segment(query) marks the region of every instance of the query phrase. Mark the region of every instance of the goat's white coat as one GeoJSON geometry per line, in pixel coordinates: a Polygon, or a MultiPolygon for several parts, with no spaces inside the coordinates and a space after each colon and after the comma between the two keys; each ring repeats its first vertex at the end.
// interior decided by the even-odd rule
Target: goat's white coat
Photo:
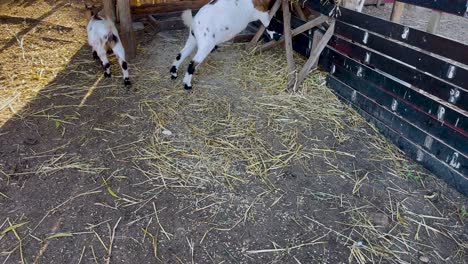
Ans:
{"type": "MultiPolygon", "coordinates": [[[[190,28],[190,32],[184,48],[180,51],[180,58],[175,60],[171,69],[171,74],[173,78],[177,78],[177,70],[182,62],[186,59],[195,48],[198,48],[195,56],[192,61],[198,66],[217,45],[231,39],[245,29],[250,22],[260,20],[265,27],[268,27],[270,21],[268,12],[262,12],[254,7],[252,0],[217,0],[216,2],[207,4],[201,8],[194,18],[190,10],[185,11],[182,16],[185,25],[190,28]]],[[[187,72],[184,78],[184,83],[186,88],[191,88],[192,73],[187,72]]]]}
{"type": "MultiPolygon", "coordinates": [[[[114,23],[108,19],[97,20],[93,15],[88,23],[87,28],[88,39],[88,43],[97,54],[101,60],[104,67],[109,63],[106,53],[108,48],[112,48],[113,52],[118,59],[120,65],[122,69],[125,84],[130,84],[129,79],[128,68],[126,69],[123,68],[123,63],[127,64],[126,63],[125,56],[125,51],[122,44],[117,30],[114,23]],[[114,35],[117,39],[117,41],[113,41],[114,35]]],[[[110,76],[110,67],[105,69],[107,75],[110,76]]]]}

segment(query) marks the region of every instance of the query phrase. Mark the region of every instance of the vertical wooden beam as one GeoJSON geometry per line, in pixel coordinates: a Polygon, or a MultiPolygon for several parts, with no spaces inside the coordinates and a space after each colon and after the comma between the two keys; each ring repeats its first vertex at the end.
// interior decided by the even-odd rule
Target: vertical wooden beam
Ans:
{"type": "Polygon", "coordinates": [[[105,16],[115,22],[116,17],[115,14],[115,10],[114,1],[112,0],[103,0],[103,8],[105,16]]]}
{"type": "Polygon", "coordinates": [[[433,13],[428,23],[426,30],[427,32],[435,35],[440,25],[440,21],[442,16],[442,12],[437,11],[433,11],[433,13]]]}
{"type": "Polygon", "coordinates": [[[282,9],[283,13],[284,31],[285,45],[288,68],[288,85],[287,89],[291,91],[294,89],[296,77],[295,68],[295,64],[293,56],[292,36],[291,27],[291,14],[289,4],[289,0],[282,0],[282,9]]]}
{"type": "MultiPolygon", "coordinates": [[[[321,31],[316,30],[313,34],[313,41],[311,49],[311,53],[315,50],[316,50],[318,46],[320,41],[323,37],[323,33],[319,32],[321,31]]],[[[313,65],[312,64],[312,69],[317,67],[318,65],[318,61],[317,59],[313,65]]]]}
{"type": "Polygon", "coordinates": [[[400,23],[402,14],[404,10],[405,4],[401,2],[395,1],[393,5],[393,7],[390,20],[393,22],[398,23],[400,23]]]}
{"type": "Polygon", "coordinates": [[[303,83],[307,75],[308,74],[319,59],[320,55],[326,46],[333,35],[335,27],[335,21],[333,20],[330,25],[329,27],[319,42],[316,46],[314,50],[312,50],[309,58],[299,73],[297,79],[295,90],[299,89],[299,88],[303,83]]]}
{"type": "Polygon", "coordinates": [[[307,21],[307,19],[302,9],[302,8],[299,3],[295,2],[297,3],[293,3],[293,7],[295,12],[301,20],[306,21],[307,21]]]}
{"type": "Polygon", "coordinates": [[[129,0],[117,0],[118,11],[120,19],[120,36],[125,49],[126,55],[127,60],[134,58],[136,54],[136,44],[135,35],[133,31],[132,25],[132,21],[129,0]]]}

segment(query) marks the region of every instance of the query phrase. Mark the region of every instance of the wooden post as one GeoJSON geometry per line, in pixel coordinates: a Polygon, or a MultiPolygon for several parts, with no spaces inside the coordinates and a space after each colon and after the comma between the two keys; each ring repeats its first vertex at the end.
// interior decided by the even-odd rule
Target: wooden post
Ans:
{"type": "Polygon", "coordinates": [[[440,25],[441,15],[442,17],[442,12],[434,11],[428,23],[426,30],[427,32],[435,35],[440,25]]]}
{"type": "Polygon", "coordinates": [[[130,9],[130,5],[129,0],[117,0],[118,11],[120,19],[120,33],[121,39],[125,49],[126,55],[127,60],[135,58],[136,53],[136,42],[135,37],[132,26],[132,21],[130,9]]]}
{"type": "Polygon", "coordinates": [[[404,10],[405,4],[401,2],[395,1],[393,5],[393,7],[391,15],[391,21],[396,23],[400,23],[402,14],[404,10]]]}
{"type": "MultiPolygon", "coordinates": [[[[313,41],[311,49],[311,53],[315,50],[316,50],[318,46],[320,41],[323,37],[324,34],[317,30],[313,33],[313,41]]],[[[314,64],[313,63],[312,68],[316,68],[318,65],[318,60],[316,60],[314,64]]]]}
{"type": "Polygon", "coordinates": [[[311,53],[309,58],[299,73],[298,76],[295,89],[296,90],[301,86],[307,75],[318,60],[320,55],[333,35],[335,26],[335,21],[333,20],[331,24],[319,42],[316,47],[311,53]]]}
{"type": "Polygon", "coordinates": [[[284,23],[284,34],[286,54],[288,67],[288,90],[293,90],[296,78],[295,69],[295,64],[293,56],[292,36],[291,27],[291,14],[289,4],[289,0],[282,0],[283,21],[284,23]]]}
{"type": "Polygon", "coordinates": [[[116,17],[115,14],[115,10],[114,1],[112,0],[103,0],[103,8],[105,16],[115,22],[116,17]]]}
{"type": "Polygon", "coordinates": [[[307,21],[307,19],[302,9],[302,8],[299,3],[295,2],[297,3],[293,3],[293,7],[295,12],[301,20],[306,21],[307,21]]]}

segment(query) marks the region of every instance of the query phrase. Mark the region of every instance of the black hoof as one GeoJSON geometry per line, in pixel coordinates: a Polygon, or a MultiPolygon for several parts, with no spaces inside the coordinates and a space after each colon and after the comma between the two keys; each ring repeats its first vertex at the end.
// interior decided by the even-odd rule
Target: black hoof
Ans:
{"type": "Polygon", "coordinates": [[[130,78],[125,78],[124,81],[124,85],[127,86],[131,86],[132,83],[131,82],[129,79],[130,78]]]}
{"type": "Polygon", "coordinates": [[[212,52],[216,51],[219,47],[216,45],[215,46],[211,52],[212,52]]]}
{"type": "Polygon", "coordinates": [[[192,86],[188,86],[187,84],[184,84],[184,89],[187,90],[192,90],[192,86]]]}
{"type": "Polygon", "coordinates": [[[178,76],[172,75],[171,76],[171,80],[174,80],[178,78],[178,76]]]}
{"type": "Polygon", "coordinates": [[[111,73],[104,72],[104,76],[107,78],[110,78],[111,77],[111,73]]]}

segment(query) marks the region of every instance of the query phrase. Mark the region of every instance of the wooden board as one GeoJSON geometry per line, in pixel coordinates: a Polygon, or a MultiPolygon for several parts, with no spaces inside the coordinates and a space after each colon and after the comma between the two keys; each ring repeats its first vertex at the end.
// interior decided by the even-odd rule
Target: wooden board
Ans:
{"type": "MultiPolygon", "coordinates": [[[[354,25],[361,28],[404,43],[439,55],[461,63],[467,65],[468,65],[468,46],[459,42],[412,28],[408,27],[364,14],[343,8],[340,8],[340,16],[336,18],[342,22],[354,25]]],[[[333,5],[322,5],[315,1],[308,1],[304,4],[306,6],[327,15],[333,10],[333,5]]]]}
{"type": "MultiPolygon", "coordinates": [[[[375,34],[342,22],[338,22],[336,29],[337,34],[355,41],[365,46],[417,68],[422,71],[427,72],[446,81],[461,87],[468,87],[468,70],[464,68],[460,67],[440,58],[431,55],[397,43],[375,34]],[[453,76],[448,75],[450,71],[454,72],[453,76]]],[[[468,45],[463,52],[468,54],[468,45]]]]}

